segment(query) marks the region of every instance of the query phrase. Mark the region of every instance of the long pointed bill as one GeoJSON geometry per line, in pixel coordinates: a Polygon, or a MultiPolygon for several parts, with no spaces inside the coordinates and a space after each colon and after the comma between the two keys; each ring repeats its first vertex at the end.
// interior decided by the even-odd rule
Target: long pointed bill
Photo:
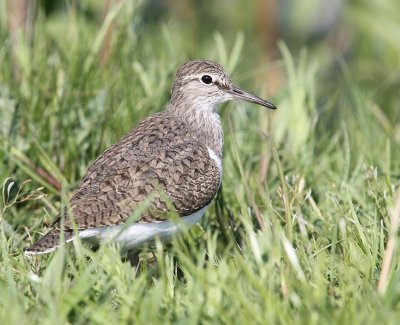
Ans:
{"type": "Polygon", "coordinates": [[[232,95],[234,99],[244,100],[245,101],[261,105],[268,108],[272,109],[276,109],[277,107],[273,104],[252,94],[245,91],[235,86],[232,86],[232,88],[226,91],[232,95]]]}

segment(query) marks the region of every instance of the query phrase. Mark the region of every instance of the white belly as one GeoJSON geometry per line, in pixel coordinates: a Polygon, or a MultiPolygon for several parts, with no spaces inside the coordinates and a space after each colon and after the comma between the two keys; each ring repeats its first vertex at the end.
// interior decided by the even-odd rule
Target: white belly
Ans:
{"type": "Polygon", "coordinates": [[[123,224],[109,227],[100,227],[89,229],[79,232],[79,237],[83,239],[88,239],[91,241],[99,242],[104,241],[113,241],[119,246],[122,252],[125,252],[139,247],[148,242],[154,241],[157,237],[163,240],[167,240],[186,229],[187,229],[199,222],[201,218],[205,213],[208,206],[206,206],[191,215],[175,220],[153,223],[137,223],[127,226],[123,224]]]}

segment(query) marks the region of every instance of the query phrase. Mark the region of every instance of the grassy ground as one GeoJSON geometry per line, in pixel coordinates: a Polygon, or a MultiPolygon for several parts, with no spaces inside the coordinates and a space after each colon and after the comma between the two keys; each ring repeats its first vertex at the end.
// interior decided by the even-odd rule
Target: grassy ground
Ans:
{"type": "Polygon", "coordinates": [[[72,8],[48,18],[39,10],[32,47],[20,45],[16,48],[19,77],[13,72],[10,39],[2,23],[0,35],[0,178],[3,184],[3,199],[0,204],[0,318],[2,324],[117,323],[238,323],[306,323],[397,323],[400,316],[400,284],[398,231],[400,212],[400,110],[399,25],[400,8],[395,0],[378,4],[359,2],[346,6],[342,24],[351,36],[352,44],[342,56],[323,44],[301,51],[291,50],[282,42],[279,46],[279,58],[267,65],[248,31],[197,35],[195,30],[172,20],[146,24],[137,5],[121,1],[111,12],[109,18],[115,20],[112,52],[107,64],[100,65],[98,58],[106,25],[72,8]],[[276,69],[285,73],[284,83],[270,100],[280,108],[272,113],[249,104],[231,103],[220,108],[225,130],[223,189],[200,225],[168,247],[159,244],[141,254],[141,262],[136,269],[120,259],[114,246],[104,246],[94,253],[79,242],[51,254],[27,259],[21,250],[40,236],[79,181],[88,165],[101,152],[127,132],[142,118],[165,107],[175,71],[181,63],[190,58],[207,58],[217,60],[229,69],[235,82],[263,96],[269,86],[263,76],[276,69]]]}

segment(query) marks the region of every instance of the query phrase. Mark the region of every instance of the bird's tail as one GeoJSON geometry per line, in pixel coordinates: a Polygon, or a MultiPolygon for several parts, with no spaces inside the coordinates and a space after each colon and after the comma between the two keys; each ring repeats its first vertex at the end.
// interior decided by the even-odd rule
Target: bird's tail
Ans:
{"type": "MultiPolygon", "coordinates": [[[[56,249],[60,246],[60,231],[57,229],[52,229],[35,243],[29,247],[25,249],[25,255],[33,255],[50,253],[56,249]]],[[[73,230],[64,230],[64,242],[70,242],[74,237],[73,230]]]]}

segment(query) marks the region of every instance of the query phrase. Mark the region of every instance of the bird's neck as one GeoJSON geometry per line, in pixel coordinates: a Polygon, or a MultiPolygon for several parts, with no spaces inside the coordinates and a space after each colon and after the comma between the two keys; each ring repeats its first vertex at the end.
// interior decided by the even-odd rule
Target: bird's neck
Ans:
{"type": "Polygon", "coordinates": [[[213,150],[220,158],[222,157],[223,137],[223,132],[219,115],[214,110],[214,105],[206,103],[201,104],[196,102],[194,105],[176,105],[175,103],[171,102],[166,111],[178,118],[183,123],[187,125],[188,129],[192,132],[194,137],[200,142],[204,143],[209,148],[213,150]]]}

